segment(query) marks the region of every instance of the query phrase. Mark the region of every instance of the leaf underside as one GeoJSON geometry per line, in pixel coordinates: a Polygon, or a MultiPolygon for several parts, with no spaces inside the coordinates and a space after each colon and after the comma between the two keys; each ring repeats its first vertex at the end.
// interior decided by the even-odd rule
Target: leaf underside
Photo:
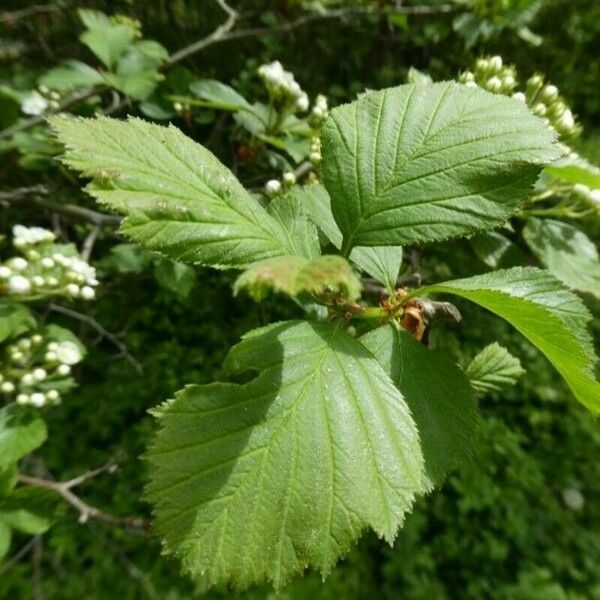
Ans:
{"type": "Polygon", "coordinates": [[[472,360],[466,368],[465,372],[470,381],[472,386],[478,394],[483,395],[493,392],[500,391],[504,388],[515,384],[524,371],[519,360],[515,357],[505,348],[494,342],[481,350],[472,360]]]}
{"type": "Polygon", "coordinates": [[[155,505],[156,531],[164,537],[166,548],[180,557],[186,570],[195,575],[203,574],[210,583],[229,582],[240,588],[267,578],[278,588],[294,574],[312,565],[326,575],[367,526],[391,542],[421,486],[423,462],[417,431],[403,398],[376,360],[361,344],[335,325],[285,321],[251,332],[230,352],[225,365],[229,373],[259,372],[254,379],[243,385],[228,383],[189,386],[157,411],[161,428],[148,453],[152,473],[147,495],[155,505]]]}
{"type": "Polygon", "coordinates": [[[343,234],[345,247],[412,244],[416,242],[442,240],[499,226],[518,210],[521,200],[530,192],[542,165],[560,156],[560,152],[554,145],[555,135],[525,107],[506,97],[491,94],[479,88],[469,88],[450,81],[423,86],[411,84],[365,94],[357,101],[333,109],[323,129],[323,181],[331,197],[334,217],[343,234]]]}

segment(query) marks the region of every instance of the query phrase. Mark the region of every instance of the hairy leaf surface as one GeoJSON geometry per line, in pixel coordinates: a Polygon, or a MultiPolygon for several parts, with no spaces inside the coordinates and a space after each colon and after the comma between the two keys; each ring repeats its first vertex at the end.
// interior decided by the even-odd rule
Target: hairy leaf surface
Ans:
{"type": "Polygon", "coordinates": [[[596,360],[591,338],[586,327],[592,317],[581,300],[547,272],[533,268],[512,268],[469,278],[456,280],[421,288],[414,295],[442,292],[450,293],[469,299],[506,319],[545,355],[561,374],[579,401],[595,413],[600,412],[600,385],[594,378],[594,367],[596,360]]]}
{"type": "Polygon", "coordinates": [[[478,422],[478,411],[469,381],[462,370],[440,351],[431,351],[411,337],[408,333],[388,324],[366,334],[359,339],[372,353],[400,390],[410,409],[420,435],[425,462],[426,485],[430,489],[444,478],[452,467],[470,460],[478,422]]]}
{"type": "Polygon", "coordinates": [[[472,386],[478,394],[482,395],[515,385],[518,379],[525,371],[522,367],[520,361],[505,348],[495,342],[488,345],[475,356],[466,368],[465,372],[470,381],[472,386]]]}
{"type": "Polygon", "coordinates": [[[281,225],[274,220],[242,186],[229,170],[209,151],[188,138],[173,126],[165,127],[131,118],[127,122],[108,118],[86,119],[61,116],[50,120],[61,142],[66,146],[65,163],[94,180],[86,189],[101,203],[127,215],[122,226],[122,232],[149,249],[160,251],[176,260],[223,268],[246,266],[258,260],[284,254],[295,254],[281,225]]]}
{"type": "Polygon", "coordinates": [[[189,386],[156,411],[161,428],[149,451],[152,478],[147,492],[155,507],[157,531],[164,537],[167,550],[178,555],[189,572],[204,575],[210,584],[229,581],[240,588],[268,578],[278,587],[310,565],[327,574],[337,559],[345,553],[364,528],[370,527],[391,542],[421,486],[423,462],[416,428],[402,396],[376,360],[359,342],[334,325],[287,321],[250,332],[229,354],[225,366],[229,373],[239,375],[250,371],[258,374],[246,384],[219,383],[189,386]]]}
{"type": "Polygon", "coordinates": [[[441,240],[499,226],[518,210],[521,201],[530,190],[544,164],[561,155],[554,145],[555,135],[523,105],[505,97],[450,82],[427,85],[410,84],[365,94],[356,101],[333,109],[323,129],[323,181],[331,196],[334,217],[343,234],[345,252],[355,246],[403,245],[423,241],[441,240]]]}

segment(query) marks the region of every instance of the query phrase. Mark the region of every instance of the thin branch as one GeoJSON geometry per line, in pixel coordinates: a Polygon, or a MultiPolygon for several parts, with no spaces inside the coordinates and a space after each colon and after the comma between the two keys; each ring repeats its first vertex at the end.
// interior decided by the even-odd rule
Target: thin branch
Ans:
{"type": "Polygon", "coordinates": [[[72,491],[73,488],[105,472],[115,472],[115,463],[110,461],[106,465],[87,472],[70,480],[59,482],[27,475],[19,474],[18,481],[23,484],[45,489],[56,493],[79,512],[79,522],[83,524],[92,519],[128,530],[147,530],[147,523],[145,519],[137,517],[117,517],[107,513],[96,507],[89,505],[72,491]]]}
{"type": "Polygon", "coordinates": [[[51,303],[48,307],[49,310],[59,313],[85,323],[117,347],[121,356],[130,362],[139,375],[143,373],[143,367],[139,361],[133,356],[129,352],[125,344],[122,343],[115,334],[109,332],[91,316],[83,314],[71,309],[51,303]]]}
{"type": "Polygon", "coordinates": [[[18,20],[39,14],[58,12],[60,11],[62,7],[56,4],[41,4],[39,5],[34,5],[21,9],[9,12],[7,11],[0,14],[0,23],[7,23],[12,24],[18,20]]]}
{"type": "Polygon", "coordinates": [[[87,262],[89,262],[90,257],[94,246],[99,234],[101,230],[101,225],[96,224],[90,232],[83,243],[82,248],[80,255],[81,259],[87,262]]]}
{"type": "Polygon", "coordinates": [[[33,537],[23,546],[8,560],[4,564],[0,565],[0,575],[6,572],[13,566],[17,563],[33,549],[36,544],[37,540],[39,536],[33,537]]]}
{"type": "Polygon", "coordinates": [[[227,15],[227,19],[209,35],[188,46],[177,51],[170,56],[167,64],[172,65],[209,46],[222,40],[226,35],[234,26],[238,17],[238,13],[233,9],[223,0],[215,0],[227,15]]]}

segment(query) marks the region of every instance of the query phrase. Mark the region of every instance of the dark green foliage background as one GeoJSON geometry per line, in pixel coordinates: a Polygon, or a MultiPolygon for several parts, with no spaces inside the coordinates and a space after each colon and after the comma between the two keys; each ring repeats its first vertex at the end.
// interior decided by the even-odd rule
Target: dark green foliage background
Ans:
{"type": "MultiPolygon", "coordinates": [[[[594,419],[575,403],[543,358],[499,320],[471,306],[464,305],[461,326],[441,326],[434,331],[433,342],[464,363],[486,344],[498,340],[520,358],[528,373],[513,390],[483,400],[480,441],[473,466],[451,477],[444,488],[419,503],[392,548],[368,534],[325,583],[313,573],[287,587],[279,596],[287,599],[372,598],[418,600],[472,599],[525,600],[600,600],[600,433],[594,419]],[[563,489],[578,488],[586,500],[581,512],[568,509],[562,499],[563,489]]],[[[201,271],[187,300],[160,286],[150,271],[119,275],[105,262],[105,278],[92,314],[110,331],[123,331],[130,352],[144,364],[142,376],[86,327],[76,330],[91,350],[76,376],[82,385],[49,414],[49,440],[39,453],[57,479],[69,478],[118,454],[121,470],[88,483],[81,491],[89,502],[118,515],[149,514],[149,507],[140,499],[146,476],[141,455],[154,426],[147,410],[189,382],[208,382],[215,378],[228,348],[247,330],[261,323],[296,314],[289,304],[272,300],[259,307],[245,297],[231,298],[232,275],[201,271]]],[[[452,78],[480,52],[500,53],[526,76],[538,69],[544,71],[574,106],[589,134],[580,147],[593,160],[598,160],[598,135],[593,132],[600,116],[598,58],[594,43],[600,35],[600,5],[593,0],[547,0],[530,28],[544,37],[542,46],[534,49],[507,30],[469,51],[452,29],[452,15],[416,16],[390,23],[377,18],[362,18],[343,25],[336,21],[319,22],[283,36],[259,36],[215,46],[181,65],[179,76],[213,77],[233,84],[250,96],[260,90],[253,71],[264,61],[280,59],[310,94],[324,92],[336,103],[352,97],[357,91],[402,83],[411,65],[430,72],[435,78],[452,78]]],[[[70,511],[45,536],[41,589],[47,599],[221,598],[233,596],[226,590],[205,590],[180,575],[178,562],[160,555],[160,544],[98,523],[78,524],[70,511]]],[[[41,70],[68,56],[92,60],[76,39],[80,26],[73,10],[55,16],[35,17],[3,31],[2,38],[22,41],[26,50],[18,61],[0,61],[0,75],[27,86],[41,70]]],[[[110,13],[121,12],[141,19],[146,37],[157,39],[172,52],[212,30],[223,17],[214,3],[206,1],[132,1],[79,2],[110,13]]],[[[17,168],[9,154],[0,168],[1,188],[57,183],[59,196],[87,204],[76,185],[52,168],[36,172],[17,168]]],[[[472,274],[474,259],[463,242],[429,248],[424,254],[424,276],[434,281],[453,275],[472,274]]],[[[26,559],[0,575],[0,598],[31,598],[32,562],[26,559]]],[[[239,8],[249,14],[247,26],[293,19],[298,3],[252,1],[239,8]]],[[[1,213],[3,232],[16,222],[47,225],[47,216],[25,208],[1,213]]],[[[214,149],[227,164],[232,164],[233,141],[225,132],[214,149]]],[[[177,123],[201,143],[213,125],[177,123]]],[[[106,258],[116,240],[106,235],[94,250],[96,259],[106,258]]],[[[239,173],[251,185],[266,178],[249,167],[239,173]]],[[[250,598],[275,597],[267,587],[239,595],[250,598]]],[[[21,8],[24,2],[4,0],[2,10],[21,8]]],[[[85,230],[74,226],[71,236],[82,240],[85,230]]],[[[25,543],[25,536],[14,543],[13,550],[25,543]]]]}

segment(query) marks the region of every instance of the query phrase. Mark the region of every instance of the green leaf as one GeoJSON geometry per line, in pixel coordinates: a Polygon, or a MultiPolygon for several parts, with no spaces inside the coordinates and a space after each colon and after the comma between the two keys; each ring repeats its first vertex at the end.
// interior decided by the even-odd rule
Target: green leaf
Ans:
{"type": "Polygon", "coordinates": [[[0,563],[7,554],[10,547],[12,535],[11,528],[0,519],[0,563]]]}
{"type": "Polygon", "coordinates": [[[577,163],[552,165],[545,168],[544,172],[558,179],[571,183],[585,185],[593,189],[600,188],[600,169],[579,158],[577,163]]]}
{"type": "Polygon", "coordinates": [[[56,494],[48,490],[31,486],[18,487],[10,496],[0,500],[0,521],[21,532],[32,535],[38,535],[47,531],[62,508],[56,494]]]}
{"type": "Polygon", "coordinates": [[[112,69],[128,47],[137,36],[137,30],[129,25],[123,24],[112,24],[88,30],[81,34],[80,39],[108,69],[112,69]]]}
{"type": "Polygon", "coordinates": [[[560,221],[548,219],[529,218],[523,230],[523,237],[539,261],[558,279],[570,288],[591,294],[600,299],[600,261],[598,251],[595,245],[586,234],[570,224],[560,221]]]}
{"type": "Polygon", "coordinates": [[[506,97],[450,82],[425,85],[410,84],[365,94],[357,101],[333,109],[323,128],[323,180],[331,197],[334,217],[344,236],[344,252],[355,246],[401,245],[424,241],[436,241],[498,227],[519,209],[521,200],[530,192],[543,164],[560,156],[560,151],[554,146],[555,136],[526,106],[506,97]]]}
{"type": "Polygon", "coordinates": [[[80,19],[86,28],[90,30],[102,28],[110,26],[112,22],[108,16],[104,13],[102,11],[90,9],[85,9],[79,8],[77,12],[80,19]]]}
{"type": "Polygon", "coordinates": [[[467,367],[465,372],[470,381],[471,385],[478,394],[482,396],[491,392],[500,391],[504,388],[515,385],[521,375],[525,372],[518,358],[514,357],[507,349],[494,342],[486,347],[474,357],[467,367]]]}
{"type": "Polygon", "coordinates": [[[264,298],[270,290],[281,292],[293,297],[303,292],[319,295],[324,293],[328,293],[346,299],[354,300],[360,296],[361,284],[348,262],[343,257],[332,255],[327,255],[308,260],[299,256],[284,256],[268,259],[255,263],[239,276],[234,285],[234,291],[236,295],[242,289],[246,288],[251,296],[257,300],[264,298]]]}
{"type": "Polygon", "coordinates": [[[310,259],[318,257],[321,253],[317,229],[315,225],[309,217],[300,197],[292,193],[284,196],[274,198],[267,207],[268,213],[279,223],[287,238],[287,246],[294,249],[294,254],[310,259]]]}
{"type": "Polygon", "coordinates": [[[104,79],[101,73],[81,61],[73,60],[67,60],[47,72],[39,78],[39,84],[47,86],[50,89],[60,91],[67,91],[75,89],[95,86],[103,83],[104,79]]]}
{"type": "Polygon", "coordinates": [[[190,91],[196,96],[209,102],[211,107],[222,110],[234,111],[243,110],[251,110],[251,107],[247,100],[231,87],[216,80],[199,80],[190,85],[190,91]]]}
{"type": "Polygon", "coordinates": [[[525,258],[520,250],[512,241],[502,234],[495,231],[478,234],[470,239],[470,243],[478,257],[488,266],[492,268],[514,266],[523,262],[525,258]]]}
{"type": "Polygon", "coordinates": [[[34,410],[14,404],[10,404],[0,409],[0,467],[8,466],[14,463],[40,446],[47,439],[47,431],[45,422],[37,414],[34,410]]]}
{"type": "Polygon", "coordinates": [[[165,538],[166,549],[180,557],[187,572],[204,576],[209,584],[229,581],[238,588],[267,579],[278,587],[310,565],[327,575],[338,558],[347,552],[363,530],[369,526],[391,543],[417,493],[422,492],[422,458],[417,431],[402,396],[370,353],[342,329],[325,323],[285,322],[251,332],[230,353],[224,365],[230,374],[259,373],[246,384],[219,383],[189,386],[156,411],[161,428],[148,453],[151,477],[148,494],[155,507],[156,531],[165,538]]]}
{"type": "Polygon", "coordinates": [[[425,461],[426,487],[430,489],[443,480],[451,468],[471,460],[478,423],[478,411],[469,381],[461,369],[441,351],[431,351],[411,337],[407,332],[398,330],[394,325],[386,325],[361,336],[360,340],[375,357],[400,390],[409,407],[418,429],[425,461]]]}
{"type": "Polygon", "coordinates": [[[0,497],[8,494],[15,486],[17,482],[18,472],[16,463],[0,467],[0,497]]]}
{"type": "Polygon", "coordinates": [[[548,273],[534,268],[521,268],[517,267],[468,278],[451,281],[425,287],[413,292],[412,296],[439,292],[454,294],[475,302],[507,320],[548,358],[565,380],[578,400],[594,413],[600,412],[600,384],[594,380],[593,370],[596,360],[591,339],[586,327],[592,317],[579,298],[570,292],[557,280],[548,273]]]}
{"type": "Polygon", "coordinates": [[[0,300],[0,343],[11,338],[16,337],[30,330],[36,326],[36,321],[33,315],[24,305],[7,300],[0,300]]]}
{"type": "MultiPolygon", "coordinates": [[[[355,247],[350,254],[350,259],[360,268],[385,286],[390,292],[394,290],[403,258],[402,247],[398,246],[382,246],[380,247],[355,247]]],[[[336,248],[341,248],[342,242],[342,235],[333,217],[329,195],[322,184],[311,184],[304,186],[293,186],[291,193],[304,208],[306,212],[316,225],[336,248]]]]}
{"type": "Polygon", "coordinates": [[[190,266],[171,260],[160,257],[156,263],[154,272],[157,282],[164,288],[169,290],[177,295],[180,299],[186,299],[189,295],[196,281],[196,271],[190,266]]]}
{"type": "Polygon", "coordinates": [[[229,170],[209,151],[188,138],[173,126],[168,128],[136,119],[121,121],[107,118],[83,119],[63,116],[50,119],[51,124],[66,147],[64,162],[95,181],[86,188],[101,203],[128,215],[122,225],[123,233],[149,249],[160,251],[172,259],[221,268],[241,268],[261,259],[296,252],[288,245],[286,232],[242,186],[229,170]]]}

